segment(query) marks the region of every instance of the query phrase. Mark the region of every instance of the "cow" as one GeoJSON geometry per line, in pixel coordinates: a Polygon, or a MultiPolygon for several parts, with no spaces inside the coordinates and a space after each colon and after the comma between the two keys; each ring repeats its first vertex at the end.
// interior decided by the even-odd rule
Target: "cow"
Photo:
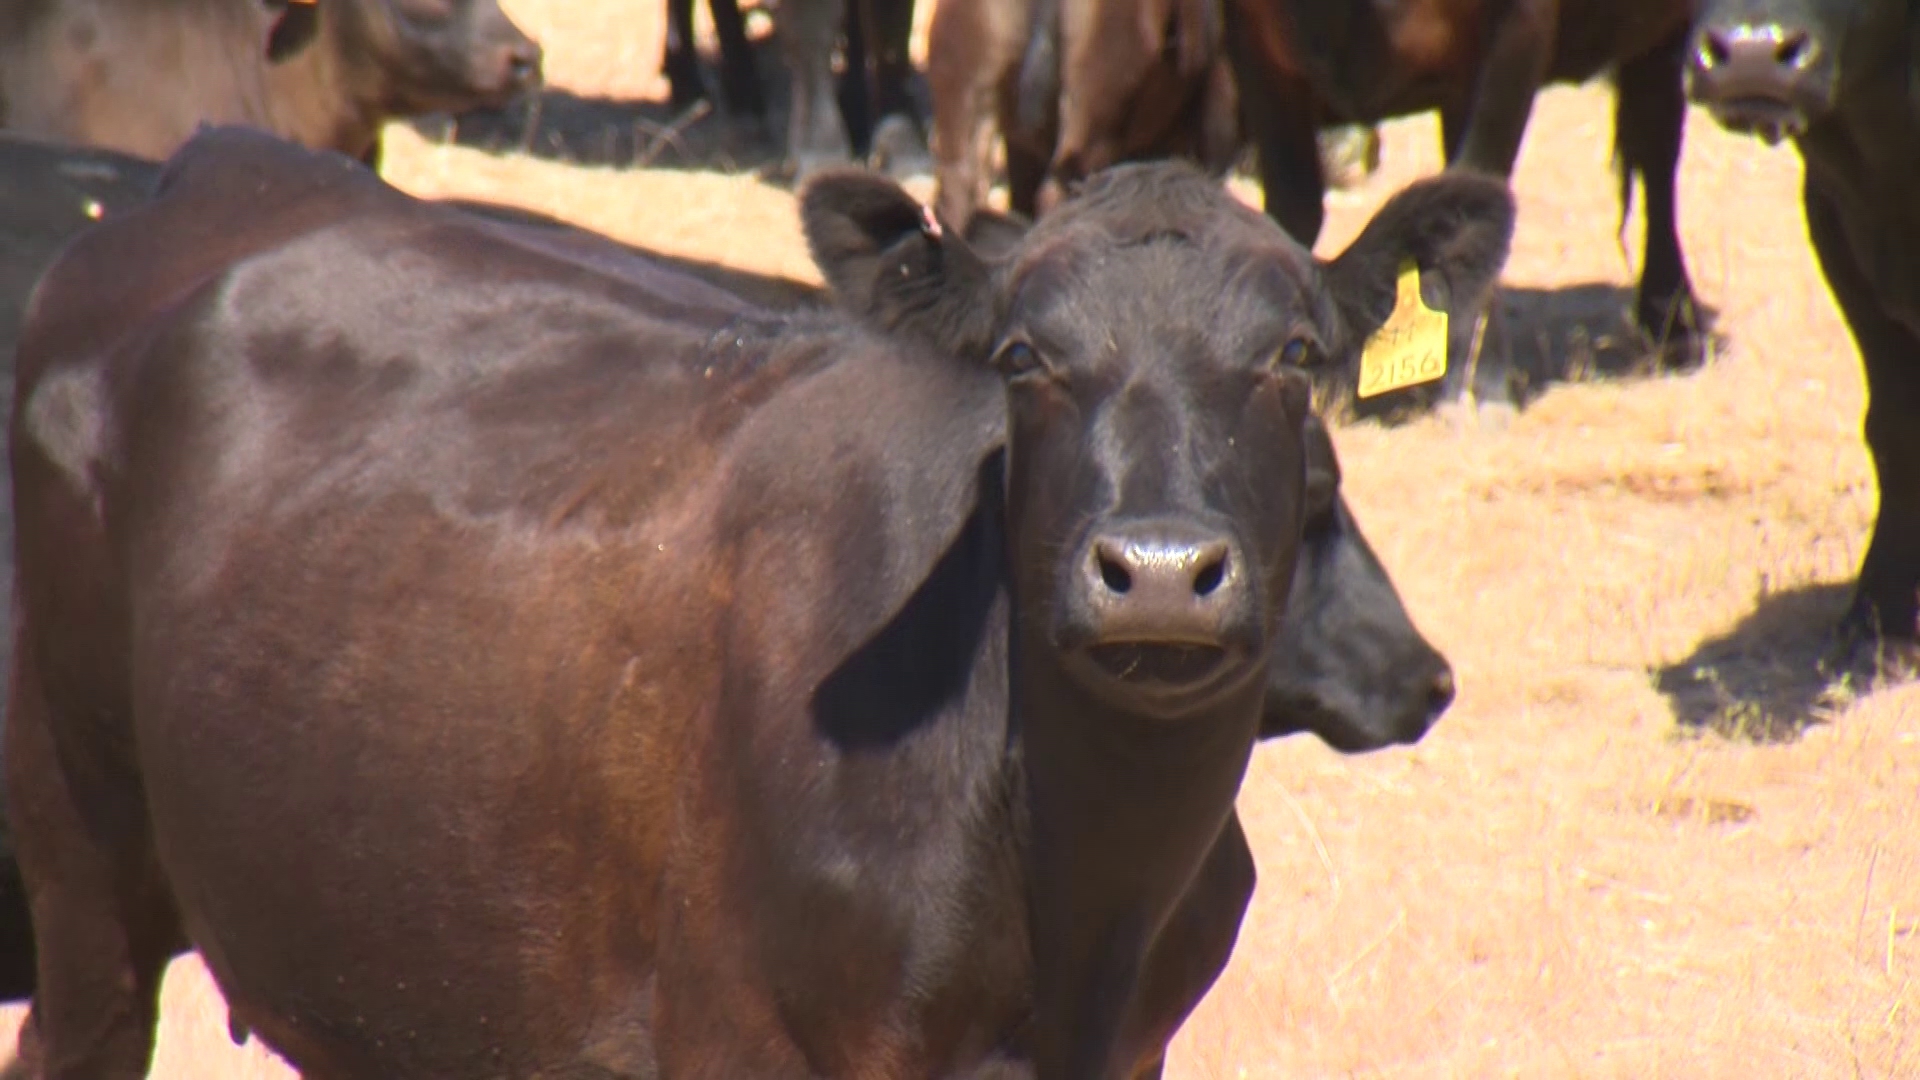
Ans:
{"type": "MultiPolygon", "coordinates": [[[[1274,649],[1260,731],[1262,740],[1309,733],[1342,753],[1361,753],[1417,741],[1449,706],[1454,692],[1454,675],[1445,657],[1419,632],[1340,491],[1340,465],[1325,426],[1310,417],[1307,430],[1307,515],[1284,623],[1274,649]]],[[[6,417],[11,415],[12,361],[20,317],[32,287],[62,246],[94,222],[128,212],[151,198],[160,163],[107,151],[0,134],[0,356],[5,358],[6,417]]],[[[663,265],[706,281],[763,309],[790,310],[826,303],[816,288],[789,279],[746,273],[622,245],[535,212],[481,201],[449,199],[444,204],[512,229],[528,243],[565,246],[572,256],[611,273],[648,278],[663,265]]],[[[25,895],[0,808],[0,1003],[26,1000],[34,991],[36,958],[25,895]]],[[[11,662],[12,514],[10,474],[0,469],[0,589],[0,666],[11,662]]],[[[1016,225],[1001,221],[1002,236],[1013,237],[1016,225]]]]}
{"type": "MultiPolygon", "coordinates": [[[[1056,203],[1067,186],[1112,163],[1178,156],[1193,159],[1215,174],[1225,174],[1243,152],[1236,84],[1222,44],[1218,4],[1209,0],[942,0],[930,22],[928,76],[933,98],[936,204],[945,219],[964,229],[989,190],[992,137],[997,130],[1004,147],[1010,208],[1029,219],[1056,203]]],[[[1320,148],[1331,159],[1339,145],[1330,137],[1320,148]]],[[[1370,164],[1352,171],[1363,178],[1370,164]]]]}
{"type": "Polygon", "coordinates": [[[183,939],[198,946],[240,1021],[307,1075],[932,1075],[1027,1063],[1040,1078],[1130,1075],[1149,1065],[1224,964],[1255,870],[1231,806],[1259,727],[1267,666],[1306,511],[1306,366],[1349,353],[1387,318],[1403,260],[1476,298],[1496,276],[1512,229],[1512,198],[1495,178],[1448,174],[1403,191],[1342,255],[1322,263],[1188,166],[1128,166],[1099,175],[992,264],[882,176],[824,173],[803,190],[805,233],[841,311],[762,318],[673,280],[632,281],[388,188],[368,171],[240,130],[197,136],[169,165],[155,202],[79,236],[36,289],[21,346],[13,439],[21,614],[6,744],[7,798],[42,955],[22,1060],[110,1080],[145,1071],[163,958],[183,939]]]}
{"type": "Polygon", "coordinates": [[[1913,193],[1920,178],[1920,118],[1914,111],[1916,21],[1910,4],[1890,0],[1706,0],[1700,13],[1690,61],[1690,95],[1731,130],[1758,134],[1772,142],[1791,136],[1804,162],[1803,205],[1808,234],[1825,278],[1862,357],[1868,397],[1864,433],[1878,483],[1879,507],[1851,601],[1839,627],[1841,644],[1852,662],[1870,661],[1891,671],[1911,671],[1920,657],[1920,391],[1920,201],[1913,193]]]}
{"type": "Polygon", "coordinates": [[[501,10],[496,0],[327,0],[323,3],[251,0],[191,0],[160,6],[141,0],[40,0],[0,14],[0,128],[153,158],[165,158],[204,122],[253,125],[311,147],[338,151],[377,167],[380,129],[390,119],[498,104],[538,83],[542,51],[501,10]]]}
{"type": "MultiPolygon", "coordinates": [[[[1256,148],[1267,211],[1301,242],[1312,244],[1324,222],[1324,185],[1312,133],[1329,122],[1371,123],[1428,110],[1439,109],[1446,162],[1508,177],[1517,156],[1535,92],[1547,82],[1582,82],[1612,68],[1617,91],[1614,144],[1624,208],[1637,178],[1644,189],[1646,254],[1634,308],[1636,322],[1674,361],[1698,355],[1702,319],[1678,241],[1674,188],[1686,114],[1682,75],[1693,0],[1411,0],[1398,4],[1304,2],[1300,0],[1226,0],[1226,44],[1238,80],[1244,129],[1256,148]]],[[[1505,393],[1505,370],[1497,365],[1482,372],[1482,390],[1505,393]]],[[[1465,388],[1462,367],[1452,368],[1443,392],[1450,396],[1465,388]]]]}

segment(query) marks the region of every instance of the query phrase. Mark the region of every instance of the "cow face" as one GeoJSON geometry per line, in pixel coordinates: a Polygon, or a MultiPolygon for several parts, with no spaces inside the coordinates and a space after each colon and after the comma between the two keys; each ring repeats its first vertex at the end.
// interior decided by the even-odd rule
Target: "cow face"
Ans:
{"type": "Polygon", "coordinates": [[[1315,418],[1307,424],[1307,519],[1280,637],[1273,651],[1261,731],[1263,739],[1308,731],[1341,752],[1356,753],[1419,740],[1453,700],[1455,682],[1448,662],[1414,627],[1384,567],[1380,564],[1341,495],[1339,464],[1326,428],[1315,418]]]}
{"type": "Polygon", "coordinates": [[[497,105],[540,82],[542,50],[507,17],[496,0],[333,0],[339,7],[322,14],[341,19],[343,45],[350,53],[377,64],[385,76],[386,98],[381,104],[396,115],[462,110],[480,105],[497,105]]]}
{"type": "Polygon", "coordinates": [[[1694,47],[1689,66],[1690,96],[1710,109],[1720,123],[1732,130],[1758,134],[1771,143],[1801,132],[1831,109],[1848,75],[1849,59],[1891,47],[1904,59],[1910,31],[1905,0],[1706,0],[1695,23],[1694,47]]]}
{"type": "Polygon", "coordinates": [[[1512,201],[1499,181],[1461,174],[1427,181],[1396,197],[1348,252],[1324,264],[1191,166],[1157,163],[1107,169],[991,264],[887,180],[855,171],[823,175],[803,193],[803,214],[813,254],[843,306],[948,353],[991,363],[1006,379],[1009,415],[1008,516],[1014,584],[1026,634],[1038,636],[1077,682],[1103,700],[1169,717],[1199,710],[1263,672],[1291,581],[1305,513],[1306,365],[1347,360],[1392,311],[1397,267],[1407,257],[1441,275],[1457,307],[1478,300],[1503,261],[1512,222],[1512,201]]]}

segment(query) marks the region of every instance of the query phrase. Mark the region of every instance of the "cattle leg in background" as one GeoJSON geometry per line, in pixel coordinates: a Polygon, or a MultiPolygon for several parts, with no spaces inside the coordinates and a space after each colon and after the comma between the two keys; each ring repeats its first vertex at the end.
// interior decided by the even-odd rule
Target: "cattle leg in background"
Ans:
{"type": "MultiPolygon", "coordinates": [[[[1278,41],[1261,41],[1246,33],[1229,33],[1225,42],[1238,86],[1242,130],[1255,149],[1266,212],[1302,245],[1311,248],[1316,241],[1325,219],[1325,178],[1317,141],[1320,101],[1312,86],[1289,59],[1266,56],[1263,50],[1278,47],[1278,41]]],[[[1254,23],[1243,13],[1236,26],[1243,28],[1254,23]]],[[[1226,0],[1240,5],[1257,3],[1261,0],[1226,0]]]]}
{"type": "Polygon", "coordinates": [[[787,163],[797,182],[821,167],[846,162],[852,153],[852,144],[841,114],[835,76],[832,69],[832,55],[847,9],[847,0],[784,0],[775,16],[775,30],[790,81],[787,163]]]}
{"type": "MultiPolygon", "coordinates": [[[[720,76],[725,108],[731,112],[762,121],[766,116],[766,105],[752,44],[747,35],[738,0],[709,0],[709,10],[720,49],[720,76]]],[[[695,0],[667,0],[667,30],[663,66],[670,83],[671,103],[676,110],[683,110],[709,97],[702,71],[693,16],[695,0]]]]}
{"type": "MultiPolygon", "coordinates": [[[[936,211],[947,225],[964,233],[986,198],[991,182],[989,163],[1002,102],[1015,96],[1019,61],[1027,44],[1033,0],[939,0],[929,27],[927,74],[933,97],[932,151],[936,162],[936,211]]],[[[1030,209],[1014,208],[1031,217],[1030,209]]]]}
{"type": "Polygon", "coordinates": [[[1643,190],[1644,233],[1643,264],[1636,295],[1635,321],[1674,362],[1684,363],[1701,358],[1703,322],[1682,253],[1678,232],[1676,186],[1683,144],[1686,109],[1683,69],[1690,33],[1683,30],[1654,50],[1623,62],[1616,73],[1615,156],[1620,175],[1620,205],[1624,224],[1636,178],[1643,190]]]}

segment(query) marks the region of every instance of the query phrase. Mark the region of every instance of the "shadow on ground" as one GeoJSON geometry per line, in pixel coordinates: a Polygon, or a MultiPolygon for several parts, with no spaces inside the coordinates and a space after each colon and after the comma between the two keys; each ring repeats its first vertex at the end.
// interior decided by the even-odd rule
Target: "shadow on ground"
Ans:
{"type": "Polygon", "coordinates": [[[1354,399],[1355,370],[1333,371],[1319,388],[1319,399],[1332,415],[1396,425],[1428,412],[1442,399],[1443,387],[1471,385],[1481,403],[1496,404],[1505,399],[1513,408],[1524,409],[1556,384],[1632,381],[1691,373],[1724,351],[1725,339],[1712,330],[1717,311],[1703,311],[1708,328],[1689,343],[1655,343],[1633,322],[1634,290],[1614,283],[1590,282],[1551,288],[1502,286],[1491,318],[1486,321],[1478,356],[1474,357],[1469,331],[1457,327],[1449,343],[1449,379],[1360,401],[1354,399]],[[1498,374],[1504,364],[1510,375],[1504,385],[1498,374]],[[1471,362],[1473,371],[1458,370],[1471,362]]]}
{"type": "Polygon", "coordinates": [[[1831,713],[1867,687],[1869,666],[1838,662],[1834,627],[1847,608],[1853,585],[1832,583],[1799,587],[1760,596],[1753,610],[1728,632],[1705,640],[1687,657],[1654,671],[1656,689],[1667,697],[1681,730],[1714,733],[1730,739],[1763,743],[1787,742],[1830,720],[1831,713]]]}
{"type": "MultiPolygon", "coordinates": [[[[682,109],[662,101],[583,96],[561,88],[548,88],[499,109],[476,110],[456,116],[425,118],[412,125],[429,139],[495,152],[519,152],[546,159],[593,166],[663,168],[734,173],[752,171],[775,178],[783,162],[790,89],[786,70],[770,37],[754,41],[756,64],[768,109],[765,119],[727,110],[720,102],[717,56],[702,54],[703,74],[712,99],[682,109]]],[[[924,127],[932,113],[930,95],[922,74],[916,71],[908,85],[918,124],[924,127]]]]}

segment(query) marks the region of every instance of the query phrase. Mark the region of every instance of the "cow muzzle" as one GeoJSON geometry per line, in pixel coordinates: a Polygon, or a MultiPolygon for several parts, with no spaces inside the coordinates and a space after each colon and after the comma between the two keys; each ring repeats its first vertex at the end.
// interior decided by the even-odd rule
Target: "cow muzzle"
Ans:
{"type": "Polygon", "coordinates": [[[1804,132],[1812,119],[1831,108],[1835,79],[1831,55],[1816,36],[1806,29],[1774,21],[1743,21],[1728,23],[1706,23],[1697,31],[1689,64],[1690,97],[1711,111],[1719,123],[1730,130],[1757,135],[1772,144],[1804,132]]]}
{"type": "Polygon", "coordinates": [[[1251,573],[1240,546],[1228,535],[1179,521],[1143,521],[1097,529],[1086,539],[1067,578],[1068,596],[1058,641],[1075,659],[1076,673],[1108,690],[1166,705],[1205,695],[1243,670],[1260,645],[1261,633],[1251,573]]]}

